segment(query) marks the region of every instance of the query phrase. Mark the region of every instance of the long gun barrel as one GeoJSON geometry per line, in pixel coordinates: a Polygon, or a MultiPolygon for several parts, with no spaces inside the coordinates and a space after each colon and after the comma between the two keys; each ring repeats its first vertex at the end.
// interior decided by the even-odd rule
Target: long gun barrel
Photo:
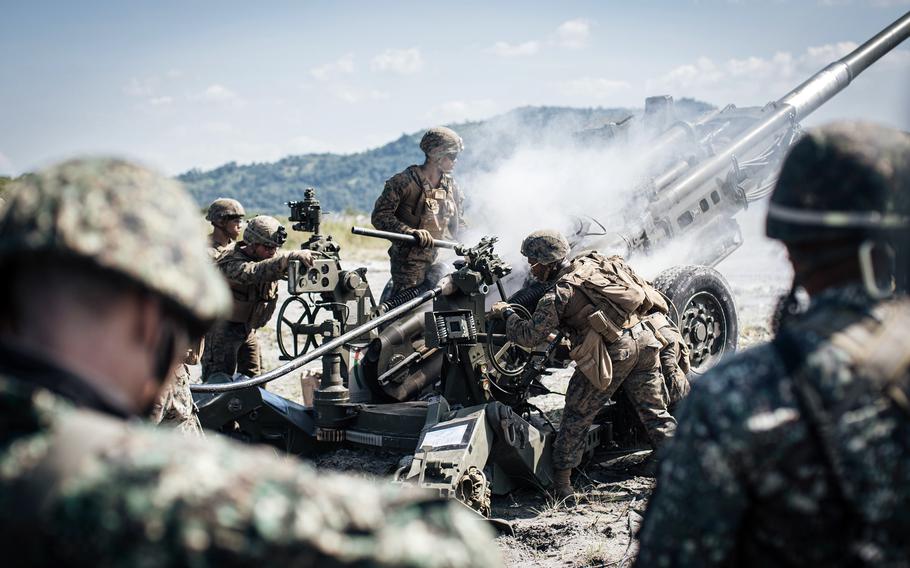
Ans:
{"type": "MultiPolygon", "coordinates": [[[[369,229],[356,226],[352,228],[352,234],[357,235],[384,239],[418,245],[419,242],[416,236],[393,232],[369,229]]],[[[437,239],[433,239],[433,247],[454,249],[463,246],[459,243],[451,241],[437,239]]]]}
{"type": "Polygon", "coordinates": [[[753,126],[725,148],[680,179],[661,191],[656,211],[663,211],[690,197],[704,184],[728,169],[735,160],[788,125],[797,123],[847,86],[859,74],[910,36],[910,14],[909,12],[846,56],[824,68],[780,99],[769,105],[766,111],[769,115],[753,126]]]}

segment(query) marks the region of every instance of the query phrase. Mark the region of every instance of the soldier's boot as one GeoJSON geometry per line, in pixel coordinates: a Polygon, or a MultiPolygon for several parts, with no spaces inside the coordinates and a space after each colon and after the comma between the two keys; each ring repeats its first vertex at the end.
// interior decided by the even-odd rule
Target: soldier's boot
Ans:
{"type": "Polygon", "coordinates": [[[571,469],[554,470],[554,481],[552,489],[554,495],[558,500],[567,502],[568,503],[574,500],[575,493],[571,481],[571,469]]]}

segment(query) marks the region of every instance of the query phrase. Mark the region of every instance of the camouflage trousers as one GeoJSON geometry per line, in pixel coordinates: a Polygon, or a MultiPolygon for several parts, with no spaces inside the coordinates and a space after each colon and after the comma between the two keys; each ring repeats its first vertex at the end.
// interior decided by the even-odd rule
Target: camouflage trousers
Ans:
{"type": "Polygon", "coordinates": [[[675,432],[676,422],[667,410],[668,398],[667,389],[660,371],[658,358],[659,344],[650,330],[636,330],[636,338],[628,331],[608,346],[613,368],[613,379],[608,388],[604,390],[597,389],[581,372],[576,371],[570,380],[565,399],[565,408],[559,431],[554,442],[552,458],[554,470],[574,469],[580,462],[584,451],[587,431],[600,411],[616,391],[623,385],[648,433],[652,446],[658,447],[675,432]]]}
{"type": "Polygon", "coordinates": [[[175,371],[174,380],[166,386],[152,409],[150,419],[156,423],[171,426],[184,433],[196,436],[204,436],[202,427],[196,413],[196,408],[189,388],[190,382],[190,376],[189,369],[186,364],[181,364],[175,371]]]}
{"type": "Polygon", "coordinates": [[[383,302],[406,290],[420,285],[427,281],[433,286],[445,273],[447,267],[441,263],[434,263],[432,259],[399,259],[395,257],[390,257],[391,287],[385,289],[380,300],[383,302]]]}
{"type": "Polygon", "coordinates": [[[260,374],[261,370],[261,355],[255,329],[250,330],[246,324],[222,321],[217,323],[205,337],[204,353],[202,359],[202,374],[204,382],[213,373],[220,372],[232,376],[237,373],[250,377],[260,374]]]}

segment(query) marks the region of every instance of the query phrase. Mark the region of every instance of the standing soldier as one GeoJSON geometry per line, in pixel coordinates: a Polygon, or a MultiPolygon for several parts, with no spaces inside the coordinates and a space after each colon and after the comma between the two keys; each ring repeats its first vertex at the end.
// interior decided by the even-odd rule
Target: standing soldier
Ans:
{"type": "Polygon", "coordinates": [[[5,547],[4,566],[246,566],[262,565],[424,567],[499,566],[490,530],[458,507],[418,491],[340,475],[320,475],[301,462],[276,457],[271,450],[241,445],[222,438],[196,439],[148,426],[134,418],[146,411],[192,338],[231,309],[228,289],[206,255],[205,240],[189,196],[172,180],[118,159],[73,160],[25,177],[12,188],[10,202],[0,215],[0,304],[0,534],[5,547]]]}
{"type": "Polygon", "coordinates": [[[803,288],[810,298],[803,311],[783,317],[776,339],[720,364],[696,382],[679,415],[680,429],[660,466],[660,475],[641,528],[638,566],[907,566],[910,550],[910,348],[910,304],[905,296],[890,299],[893,269],[905,270],[910,263],[906,240],[910,231],[910,138],[907,133],[865,123],[843,122],[808,131],[787,156],[768,207],[766,234],[785,243],[794,272],[793,286],[803,288]]]}
{"type": "Polygon", "coordinates": [[[205,380],[213,373],[220,372],[231,376],[236,372],[251,378],[261,372],[261,355],[256,333],[257,329],[267,324],[275,309],[278,297],[278,282],[286,274],[289,260],[299,260],[306,266],[312,266],[312,254],[309,250],[277,251],[287,240],[287,232],[277,219],[269,216],[257,216],[248,222],[241,242],[218,257],[217,265],[227,280],[233,296],[233,311],[227,319],[216,324],[206,337],[202,373],[205,380]]]}
{"type": "Polygon", "coordinates": [[[371,220],[376,229],[414,235],[420,243],[416,245],[393,242],[389,250],[392,287],[382,296],[384,300],[423,283],[428,277],[433,278],[430,269],[439,254],[432,246],[432,239],[453,239],[464,228],[462,194],[451,175],[459,154],[464,147],[461,137],[448,127],[435,127],[427,131],[420,141],[420,148],[426,154],[423,165],[413,165],[386,181],[384,189],[374,206],[371,220]]]}
{"type": "Polygon", "coordinates": [[[572,347],[570,354],[577,366],[567,388],[564,414],[553,448],[554,492],[561,500],[572,496],[571,472],[581,461],[587,429],[609,398],[623,385],[648,433],[652,446],[658,448],[673,432],[677,423],[668,412],[666,387],[660,373],[658,353],[662,345],[649,327],[640,321],[637,313],[646,312],[654,300],[648,284],[637,276],[620,257],[605,257],[594,251],[585,252],[568,261],[569,243],[558,231],[542,230],[531,233],[522,243],[521,252],[527,259],[536,280],[553,284],[539,301],[530,320],[521,319],[502,301],[492,306],[494,316],[500,314],[506,318],[506,333],[509,339],[529,348],[537,345],[558,329],[570,340],[572,347]]]}
{"type": "Polygon", "coordinates": [[[219,198],[212,202],[208,210],[206,217],[213,227],[213,231],[209,237],[209,253],[215,261],[227,249],[232,246],[240,235],[242,224],[246,213],[240,201],[228,198],[219,198]]]}

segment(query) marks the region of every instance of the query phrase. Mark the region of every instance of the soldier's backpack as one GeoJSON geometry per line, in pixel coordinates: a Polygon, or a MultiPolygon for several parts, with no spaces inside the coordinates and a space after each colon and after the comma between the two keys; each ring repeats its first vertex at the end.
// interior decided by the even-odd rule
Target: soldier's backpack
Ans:
{"type": "Polygon", "coordinates": [[[595,306],[595,311],[587,316],[588,324],[605,338],[608,344],[613,341],[625,330],[639,323],[639,313],[646,313],[653,305],[653,300],[647,290],[650,286],[630,269],[619,256],[606,257],[595,251],[586,251],[572,259],[572,271],[563,279],[583,294],[595,306]]]}

